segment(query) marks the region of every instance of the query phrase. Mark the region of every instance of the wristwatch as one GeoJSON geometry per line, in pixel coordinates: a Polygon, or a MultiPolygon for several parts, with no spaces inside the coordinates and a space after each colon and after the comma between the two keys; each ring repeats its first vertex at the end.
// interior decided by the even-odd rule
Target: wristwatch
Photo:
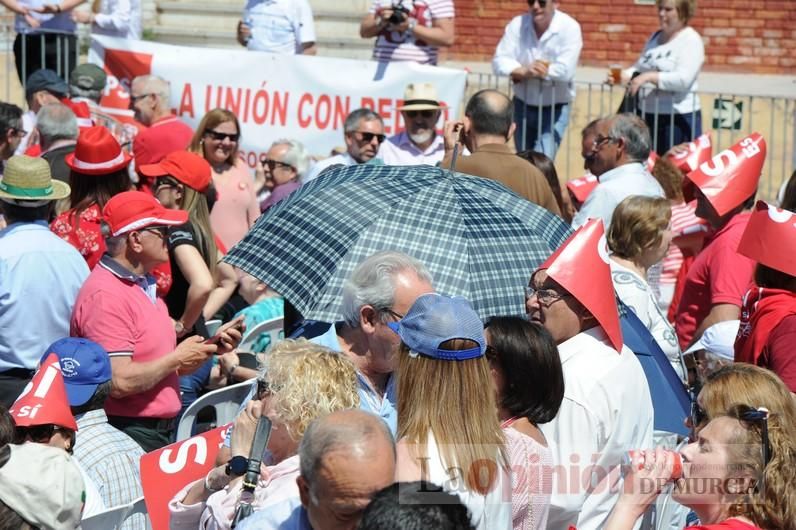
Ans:
{"type": "Polygon", "coordinates": [[[246,472],[248,467],[248,460],[246,457],[238,455],[233,457],[228,461],[225,471],[228,476],[237,477],[243,476],[246,472]]]}
{"type": "Polygon", "coordinates": [[[174,324],[174,326],[175,332],[178,337],[185,332],[185,328],[183,322],[180,320],[176,320],[174,324]]]}
{"type": "Polygon", "coordinates": [[[413,33],[415,28],[417,24],[417,19],[413,18],[409,18],[408,27],[408,32],[413,33]]]}

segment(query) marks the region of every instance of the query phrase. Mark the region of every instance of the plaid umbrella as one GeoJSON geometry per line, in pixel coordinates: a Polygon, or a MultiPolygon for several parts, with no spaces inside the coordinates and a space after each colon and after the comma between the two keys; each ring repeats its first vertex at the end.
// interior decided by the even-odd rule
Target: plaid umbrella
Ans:
{"type": "Polygon", "coordinates": [[[380,250],[396,250],[411,255],[425,264],[432,273],[435,289],[441,293],[467,297],[482,318],[497,315],[524,315],[524,289],[530,275],[570,234],[569,227],[558,217],[520,197],[498,182],[426,166],[381,166],[360,165],[331,169],[299,189],[263,214],[244,239],[230,251],[225,260],[266,283],[292,303],[307,318],[331,322],[340,319],[341,287],[357,263],[380,250]]]}

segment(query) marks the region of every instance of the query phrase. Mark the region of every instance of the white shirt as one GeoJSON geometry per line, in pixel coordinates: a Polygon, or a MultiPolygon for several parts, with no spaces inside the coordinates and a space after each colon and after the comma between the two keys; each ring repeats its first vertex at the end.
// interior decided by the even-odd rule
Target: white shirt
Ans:
{"type": "Polygon", "coordinates": [[[667,357],[680,378],[684,379],[684,371],[681,359],[681,350],[674,329],[663,314],[647,281],[632,270],[611,259],[610,264],[614,288],[621,301],[629,307],[650,332],[656,342],[667,357]]]}
{"type": "Polygon", "coordinates": [[[573,218],[572,227],[576,230],[590,218],[602,218],[607,232],[614,211],[617,205],[628,196],[636,195],[665,198],[665,194],[660,185],[641,163],[631,162],[613,169],[599,176],[599,184],[588,196],[581,209],[573,218]]]}
{"type": "Polygon", "coordinates": [[[554,464],[562,470],[553,474],[553,492],[547,526],[548,530],[562,530],[573,524],[580,530],[596,530],[602,528],[617,500],[622,487],[619,469],[623,456],[628,450],[653,447],[653,409],[648,384],[642,368],[634,354],[624,345],[621,354],[614,350],[601,328],[595,327],[571,338],[558,346],[564,376],[565,392],[559,413],[553,421],[539,426],[551,445],[554,464]],[[595,482],[600,479],[589,492],[581,486],[589,475],[586,466],[595,464],[595,482]],[[577,476],[578,484],[569,482],[571,476],[577,476]]]}
{"type": "MultiPolygon", "coordinates": [[[[497,480],[492,489],[485,496],[464,488],[461,469],[450,464],[446,467],[443,462],[433,434],[429,432],[426,450],[428,459],[425,463],[428,467],[428,474],[424,476],[425,480],[443,488],[447,492],[457,495],[469,511],[471,523],[476,530],[510,530],[512,526],[512,489],[510,472],[499,469],[497,480]]],[[[498,454],[497,461],[503,461],[498,454]]]]}
{"type": "Polygon", "coordinates": [[[47,4],[54,3],[50,0],[18,0],[20,5],[31,10],[30,15],[40,22],[40,27],[33,29],[27,22],[24,16],[17,14],[15,16],[15,31],[22,34],[43,32],[54,32],[71,34],[75,34],[76,28],[76,24],[71,20],[71,11],[66,11],[56,14],[42,14],[34,12],[32,10],[43,7],[47,4]]]}
{"type": "Polygon", "coordinates": [[[514,17],[505,28],[505,32],[498,45],[492,61],[493,71],[498,75],[508,76],[516,68],[529,65],[540,58],[549,60],[548,76],[544,79],[535,78],[524,80],[514,85],[514,95],[529,105],[547,105],[571,102],[575,96],[573,81],[575,71],[583,44],[580,25],[574,18],[559,10],[555,10],[550,25],[540,38],[537,38],[532,18],[528,13],[514,17]]]}
{"type": "Polygon", "coordinates": [[[301,54],[303,50],[303,44],[316,42],[316,38],[312,10],[307,0],[248,0],[243,13],[243,20],[251,29],[251,37],[246,45],[249,50],[264,51],[283,54],[301,54]]]}
{"type": "Polygon", "coordinates": [[[102,0],[99,11],[96,15],[92,29],[93,34],[117,37],[136,40],[140,40],[142,33],[142,19],[141,0],[102,0]]]}
{"type": "Polygon", "coordinates": [[[96,485],[92,478],[86,472],[78,460],[73,458],[72,460],[80,472],[84,483],[85,501],[83,511],[81,515],[81,519],[86,519],[107,509],[96,485]]]}
{"type": "Polygon", "coordinates": [[[405,131],[387,139],[380,147],[377,157],[383,161],[385,165],[435,165],[442,161],[444,154],[444,141],[442,135],[436,135],[430,146],[424,150],[417,147],[410,139],[405,131]]]}
{"type": "Polygon", "coordinates": [[[306,183],[314,179],[324,170],[332,166],[337,165],[349,166],[359,164],[348,152],[345,152],[316,162],[307,172],[307,173],[302,179],[302,183],[306,183]]]}
{"type": "Polygon", "coordinates": [[[655,32],[647,42],[639,59],[630,69],[629,73],[655,71],[659,72],[658,88],[644,86],[640,92],[639,109],[647,113],[686,114],[700,109],[699,97],[695,94],[698,88],[697,78],[705,59],[703,42],[701,37],[691,26],[687,26],[665,44],[659,44],[661,32],[655,32]]]}

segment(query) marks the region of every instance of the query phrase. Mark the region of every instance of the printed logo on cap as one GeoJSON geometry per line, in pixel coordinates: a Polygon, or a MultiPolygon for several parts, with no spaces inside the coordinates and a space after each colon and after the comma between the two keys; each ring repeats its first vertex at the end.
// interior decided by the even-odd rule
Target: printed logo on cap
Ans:
{"type": "Polygon", "coordinates": [[[70,357],[66,357],[61,359],[61,368],[62,374],[65,379],[68,379],[78,375],[78,370],[81,364],[75,359],[70,357]]]}
{"type": "Polygon", "coordinates": [[[765,139],[758,133],[753,133],[727,149],[722,151],[709,160],[700,164],[698,168],[687,175],[688,179],[699,188],[719,215],[722,216],[740,205],[755,193],[765,160],[767,151],[765,139]]]}
{"type": "Polygon", "coordinates": [[[674,163],[674,165],[684,173],[689,173],[697,169],[701,164],[710,160],[712,156],[712,144],[710,132],[706,132],[687,145],[687,149],[678,153],[669,155],[669,159],[674,163]]]}
{"type": "Polygon", "coordinates": [[[609,262],[604,225],[601,219],[591,219],[580,228],[539,268],[546,269],[547,274],[577,299],[596,319],[608,337],[615,350],[621,352],[623,342],[617,306],[609,262]]]}
{"type": "Polygon", "coordinates": [[[77,425],[70,409],[63,377],[57,355],[51,353],[41,365],[31,380],[9,410],[17,426],[25,427],[52,424],[77,431],[77,425]]]}
{"type": "Polygon", "coordinates": [[[758,201],[746,227],[738,247],[739,253],[766,266],[793,276],[796,276],[796,220],[796,215],[792,212],[778,208],[763,201],[758,201]]]}

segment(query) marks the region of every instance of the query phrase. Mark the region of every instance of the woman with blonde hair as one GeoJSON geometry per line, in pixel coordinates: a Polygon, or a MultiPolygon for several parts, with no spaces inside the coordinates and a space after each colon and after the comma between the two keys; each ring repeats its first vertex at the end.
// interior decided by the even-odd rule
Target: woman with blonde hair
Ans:
{"type": "Polygon", "coordinates": [[[210,163],[212,171],[212,180],[218,194],[218,198],[209,217],[214,231],[228,250],[240,241],[259,216],[260,212],[257,197],[255,183],[251,172],[239,155],[240,139],[240,124],[234,113],[224,109],[216,108],[207,113],[202,119],[190,143],[188,150],[202,156],[210,163]]]}
{"type": "Polygon", "coordinates": [[[313,419],[335,411],[360,407],[355,368],[345,355],[311,343],[303,339],[282,341],[273,347],[266,359],[264,369],[258,381],[258,393],[236,420],[231,440],[232,459],[229,464],[221,465],[210,471],[207,476],[185,487],[168,503],[171,514],[170,529],[201,529],[210,530],[230,528],[242,492],[242,473],[238,475],[241,463],[247,460],[260,416],[265,414],[271,421],[272,425],[262,472],[254,493],[253,505],[257,511],[277,508],[288,513],[299,504],[299,493],[296,479],[300,474],[298,448],[305,431],[313,419]]]}
{"type": "Polygon", "coordinates": [[[636,315],[647,328],[682,380],[686,377],[680,349],[674,330],[657,304],[657,298],[648,282],[648,270],[661,261],[668,250],[672,237],[670,228],[671,212],[669,201],[663,198],[640,196],[630,196],[623,200],[614,210],[607,236],[608,245],[611,251],[610,262],[613,284],[618,296],[636,315]]]}
{"type": "Polygon", "coordinates": [[[496,413],[495,391],[485,353],[486,344],[482,322],[466,300],[434,294],[420,295],[402,320],[387,324],[400,336],[401,342],[398,352],[398,419],[396,481],[422,480],[441,485],[445,490],[458,495],[469,510],[473,527],[480,529],[508,529],[512,527],[511,485],[504,438],[496,413]]]}

